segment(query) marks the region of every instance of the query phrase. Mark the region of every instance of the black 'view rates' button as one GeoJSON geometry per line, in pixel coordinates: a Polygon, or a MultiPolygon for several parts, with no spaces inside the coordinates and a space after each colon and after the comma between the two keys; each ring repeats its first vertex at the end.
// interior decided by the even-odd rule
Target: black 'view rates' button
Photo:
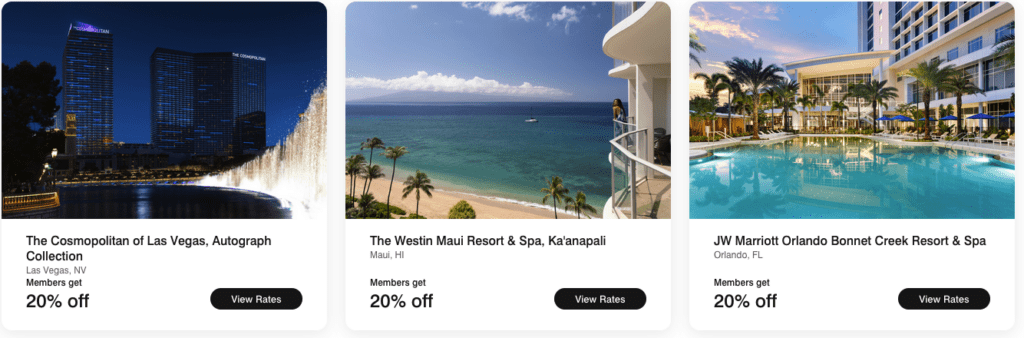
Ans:
{"type": "Polygon", "coordinates": [[[902,290],[898,297],[899,304],[905,309],[912,310],[978,310],[986,308],[990,302],[990,295],[985,289],[979,288],[908,288],[902,290]]]}
{"type": "Polygon", "coordinates": [[[566,310],[636,310],[642,308],[646,302],[646,296],[645,292],[638,288],[564,288],[557,291],[554,297],[555,304],[561,309],[566,310]]]}
{"type": "Polygon", "coordinates": [[[292,310],[298,308],[301,304],[303,299],[302,295],[297,289],[291,288],[220,288],[213,291],[210,297],[211,304],[216,308],[222,310],[292,310]]]}

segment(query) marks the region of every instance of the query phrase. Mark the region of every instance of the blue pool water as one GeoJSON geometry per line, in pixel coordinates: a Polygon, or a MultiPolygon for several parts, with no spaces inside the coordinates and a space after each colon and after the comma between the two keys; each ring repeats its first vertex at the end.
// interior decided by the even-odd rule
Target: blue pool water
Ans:
{"type": "MultiPolygon", "coordinates": [[[[397,104],[346,104],[346,157],[360,153],[369,158],[369,150],[359,150],[360,143],[371,137],[379,137],[388,146],[405,146],[411,152],[398,160],[395,184],[399,184],[412,172],[420,170],[428,174],[437,188],[450,191],[457,191],[539,205],[544,195],[539,190],[545,186],[544,178],[559,175],[572,196],[582,190],[587,196],[587,202],[600,212],[611,191],[609,155],[612,132],[611,103],[557,103],[419,103],[397,104]],[[532,115],[539,123],[524,123],[532,115]]],[[[373,163],[380,165],[390,177],[392,162],[382,157],[379,150],[374,152],[373,163]]]]}
{"type": "Polygon", "coordinates": [[[800,137],[777,144],[742,146],[714,150],[715,158],[690,163],[690,217],[698,219],[876,219],[1014,219],[1014,166],[1004,164],[986,155],[931,146],[903,147],[863,138],[800,137]]]}

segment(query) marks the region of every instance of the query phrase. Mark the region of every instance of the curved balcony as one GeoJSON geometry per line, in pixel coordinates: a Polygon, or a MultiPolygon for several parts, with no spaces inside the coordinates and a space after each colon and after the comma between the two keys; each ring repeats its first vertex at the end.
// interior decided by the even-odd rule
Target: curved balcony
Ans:
{"type": "Polygon", "coordinates": [[[603,52],[612,58],[625,61],[634,64],[662,64],[671,62],[671,40],[670,9],[668,5],[663,2],[647,2],[643,6],[614,26],[605,36],[603,42],[603,52]]]}

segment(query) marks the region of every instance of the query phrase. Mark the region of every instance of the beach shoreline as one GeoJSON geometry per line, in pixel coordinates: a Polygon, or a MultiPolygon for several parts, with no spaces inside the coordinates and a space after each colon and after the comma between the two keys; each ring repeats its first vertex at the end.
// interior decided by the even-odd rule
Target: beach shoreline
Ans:
{"type": "MultiPolygon", "coordinates": [[[[437,180],[432,178],[432,184],[435,188],[432,192],[433,197],[428,197],[421,192],[421,198],[419,207],[420,215],[432,219],[447,219],[449,209],[461,200],[465,200],[472,206],[476,213],[477,219],[551,219],[555,217],[550,205],[545,208],[540,207],[540,204],[506,198],[459,191],[451,188],[446,182],[437,180]]],[[[399,170],[391,191],[391,204],[404,209],[408,215],[416,212],[416,205],[415,192],[411,193],[406,199],[401,198],[404,187],[405,175],[399,170]]],[[[388,172],[385,177],[373,180],[369,190],[376,200],[382,203],[387,203],[388,185],[392,183],[388,172]]],[[[577,215],[565,213],[563,204],[559,204],[558,219],[575,219],[577,215]]],[[[363,178],[359,178],[356,183],[357,198],[363,187],[363,178]]],[[[346,189],[351,188],[350,176],[346,175],[346,189]]],[[[600,218],[599,215],[591,215],[591,218],[600,218]]],[[[588,217],[582,214],[583,220],[588,217]]]]}

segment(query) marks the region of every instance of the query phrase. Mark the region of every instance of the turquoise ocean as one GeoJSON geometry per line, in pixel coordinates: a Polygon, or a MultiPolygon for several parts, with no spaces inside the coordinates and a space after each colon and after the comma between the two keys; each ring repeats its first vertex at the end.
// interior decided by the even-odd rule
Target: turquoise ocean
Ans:
{"type": "MultiPolygon", "coordinates": [[[[539,206],[544,194],[539,190],[546,186],[544,179],[553,176],[561,176],[572,197],[580,190],[587,194],[587,203],[601,211],[610,194],[611,176],[608,155],[611,149],[609,141],[613,136],[611,104],[602,102],[586,103],[517,103],[436,103],[346,104],[346,157],[359,153],[369,158],[369,150],[359,150],[360,143],[369,138],[378,137],[388,146],[404,146],[411,152],[398,160],[395,184],[400,184],[409,174],[418,170],[427,173],[439,190],[464,193],[539,206]],[[532,115],[539,123],[525,123],[532,115]]],[[[381,150],[375,150],[373,160],[390,178],[392,162],[380,155],[381,150]]]]}

